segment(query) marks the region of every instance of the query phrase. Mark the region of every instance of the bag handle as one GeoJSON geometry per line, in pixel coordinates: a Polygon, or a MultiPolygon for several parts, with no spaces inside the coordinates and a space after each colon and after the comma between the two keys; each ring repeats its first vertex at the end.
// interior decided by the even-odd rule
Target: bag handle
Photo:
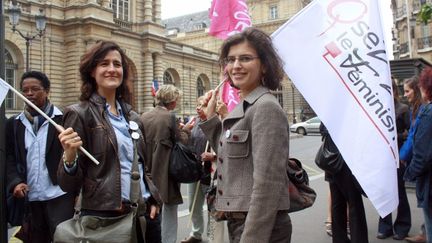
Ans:
{"type": "Polygon", "coordinates": [[[171,119],[172,120],[171,125],[172,126],[171,133],[171,140],[174,146],[175,142],[176,144],[177,138],[176,133],[177,127],[176,116],[174,114],[170,113],[171,119]]]}
{"type": "Polygon", "coordinates": [[[131,175],[130,196],[130,200],[132,204],[137,206],[141,194],[140,181],[141,176],[140,175],[138,165],[138,160],[137,143],[140,138],[140,134],[138,132],[138,128],[139,130],[138,124],[133,121],[130,121],[131,136],[132,138],[134,150],[133,159],[131,170],[131,175]]]}

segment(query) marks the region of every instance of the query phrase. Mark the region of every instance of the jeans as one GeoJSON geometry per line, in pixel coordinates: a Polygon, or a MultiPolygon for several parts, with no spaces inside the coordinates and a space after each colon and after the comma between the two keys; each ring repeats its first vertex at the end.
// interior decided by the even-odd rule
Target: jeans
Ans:
{"type": "Polygon", "coordinates": [[[192,230],[190,235],[197,239],[202,239],[202,235],[204,231],[204,222],[203,207],[205,200],[205,194],[209,186],[197,182],[188,184],[189,206],[189,212],[193,215],[191,216],[192,224],[192,230]],[[195,196],[195,192],[197,192],[195,203],[193,211],[192,212],[192,207],[195,196]],[[198,189],[197,191],[197,187],[199,187],[198,189]]]}
{"type": "Polygon", "coordinates": [[[425,224],[424,222],[426,233],[427,243],[432,243],[432,219],[431,206],[430,206],[426,208],[423,208],[424,217],[425,219],[425,224]]]}
{"type": "Polygon", "coordinates": [[[163,204],[162,209],[162,221],[161,225],[162,237],[162,243],[176,243],[177,237],[177,232],[178,224],[177,213],[178,205],[176,204],[163,204]]]}
{"type": "Polygon", "coordinates": [[[402,165],[397,171],[398,186],[399,204],[397,208],[397,216],[393,225],[392,220],[392,215],[391,213],[384,218],[380,217],[378,227],[378,232],[385,234],[395,234],[401,236],[407,236],[409,231],[411,227],[411,217],[410,208],[406,192],[405,186],[405,182],[403,179],[403,175],[405,171],[405,167],[402,165]]]}

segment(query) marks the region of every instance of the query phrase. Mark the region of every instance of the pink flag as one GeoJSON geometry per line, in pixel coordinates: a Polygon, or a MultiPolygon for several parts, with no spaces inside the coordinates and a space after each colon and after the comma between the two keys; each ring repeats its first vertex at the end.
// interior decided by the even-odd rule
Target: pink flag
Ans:
{"type": "Polygon", "coordinates": [[[231,112],[235,107],[239,103],[240,99],[238,95],[238,90],[232,87],[226,79],[221,89],[220,93],[222,100],[227,106],[228,112],[231,112]]]}
{"type": "Polygon", "coordinates": [[[232,35],[240,32],[244,29],[251,26],[251,20],[248,11],[246,0],[213,0],[209,13],[209,18],[211,19],[211,23],[210,27],[209,34],[221,39],[225,39],[232,35]]]}

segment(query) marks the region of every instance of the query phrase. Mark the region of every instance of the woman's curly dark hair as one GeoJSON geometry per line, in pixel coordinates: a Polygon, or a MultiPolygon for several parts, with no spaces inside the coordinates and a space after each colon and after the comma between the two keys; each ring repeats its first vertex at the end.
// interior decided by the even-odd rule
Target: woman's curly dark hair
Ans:
{"type": "Polygon", "coordinates": [[[92,73],[96,67],[98,63],[104,59],[108,52],[115,50],[119,52],[121,56],[122,65],[123,71],[123,79],[121,84],[116,90],[116,98],[121,99],[128,103],[130,102],[130,92],[127,86],[126,82],[129,78],[129,74],[130,72],[128,58],[124,52],[116,43],[109,41],[99,41],[91,47],[82,57],[80,63],[79,70],[82,81],[80,101],[89,100],[92,94],[97,91],[97,85],[96,80],[92,77],[92,73]]]}
{"type": "MultiPolygon", "coordinates": [[[[263,76],[262,85],[272,90],[278,89],[282,80],[284,76],[282,65],[282,61],[273,46],[271,38],[264,32],[258,29],[251,27],[249,27],[242,32],[234,35],[225,40],[221,48],[221,53],[219,57],[219,64],[224,71],[225,67],[225,61],[232,46],[242,43],[247,41],[255,50],[263,66],[266,71],[263,76]]],[[[229,80],[231,85],[233,85],[231,80],[229,80]]]]}

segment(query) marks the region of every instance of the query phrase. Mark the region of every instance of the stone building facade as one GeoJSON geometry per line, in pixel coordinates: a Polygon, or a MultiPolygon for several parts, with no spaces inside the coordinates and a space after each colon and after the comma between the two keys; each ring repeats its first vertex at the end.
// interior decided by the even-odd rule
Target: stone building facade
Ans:
{"type": "MultiPolygon", "coordinates": [[[[151,94],[152,80],[156,79],[160,83],[172,83],[183,90],[183,96],[176,110],[178,116],[195,115],[195,101],[197,97],[218,84],[220,77],[217,54],[222,41],[208,35],[209,20],[206,12],[201,14],[207,22],[191,24],[192,29],[176,29],[161,20],[161,0],[13,0],[15,4],[19,4],[21,8],[21,17],[17,28],[22,32],[31,35],[36,33],[35,20],[34,16],[41,8],[47,18],[47,25],[43,36],[32,40],[29,47],[29,69],[46,72],[52,83],[50,98],[53,103],[61,107],[77,102],[81,83],[78,70],[80,58],[87,48],[98,40],[113,40],[123,48],[130,59],[133,77],[129,84],[133,92],[134,107],[137,112],[145,112],[153,107],[153,98],[151,94]]],[[[247,0],[254,25],[270,34],[306,5],[310,1],[300,0],[247,0]]],[[[26,40],[13,30],[5,18],[6,26],[5,46],[6,50],[6,80],[19,89],[20,78],[26,68],[26,40]]],[[[275,93],[291,122],[295,114],[299,120],[301,111],[311,111],[309,107],[287,77],[280,89],[275,93]]],[[[20,112],[23,108],[24,103],[10,91],[6,100],[6,112],[7,116],[20,112]]],[[[4,8],[8,19],[9,2],[5,2],[4,8]]]]}
{"type": "Polygon", "coordinates": [[[394,24],[393,29],[394,44],[393,49],[395,59],[400,59],[421,58],[429,62],[432,62],[432,28],[431,21],[424,23],[418,20],[418,14],[422,6],[427,3],[432,5],[432,0],[391,0],[394,24]]]}
{"type": "MultiPolygon", "coordinates": [[[[36,33],[34,16],[41,8],[47,17],[47,25],[44,35],[31,41],[29,48],[29,69],[46,72],[52,83],[50,98],[53,103],[61,107],[77,102],[81,83],[78,70],[80,58],[87,48],[98,40],[111,40],[117,42],[125,51],[131,62],[133,77],[129,84],[133,92],[133,104],[136,111],[144,112],[153,107],[153,98],[151,94],[151,82],[155,79],[160,83],[172,83],[182,89],[184,94],[176,111],[177,115],[187,115],[195,113],[196,96],[218,85],[219,75],[216,53],[189,45],[176,42],[166,37],[164,27],[161,23],[161,0],[115,0],[111,2],[107,0],[48,0],[44,1],[18,0],[21,10],[21,18],[17,27],[22,33],[30,35],[36,33]]],[[[19,90],[20,77],[26,69],[26,41],[16,32],[12,32],[12,28],[5,18],[6,26],[5,44],[6,80],[19,90]]],[[[23,108],[23,102],[10,91],[6,100],[6,112],[8,116],[20,112],[23,108]]],[[[5,6],[6,18],[8,17],[9,1],[5,6]]]]}
{"type": "MultiPolygon", "coordinates": [[[[223,41],[208,35],[210,25],[210,21],[208,15],[208,11],[196,13],[164,20],[162,22],[166,29],[166,33],[167,37],[176,42],[187,43],[193,46],[217,53],[223,41]]],[[[309,0],[248,0],[247,3],[253,26],[258,28],[269,34],[271,34],[310,2],[309,0]]],[[[315,115],[313,111],[288,77],[283,80],[282,86],[274,93],[278,99],[291,123],[295,115],[297,121],[303,117],[308,118],[315,115]]]]}

